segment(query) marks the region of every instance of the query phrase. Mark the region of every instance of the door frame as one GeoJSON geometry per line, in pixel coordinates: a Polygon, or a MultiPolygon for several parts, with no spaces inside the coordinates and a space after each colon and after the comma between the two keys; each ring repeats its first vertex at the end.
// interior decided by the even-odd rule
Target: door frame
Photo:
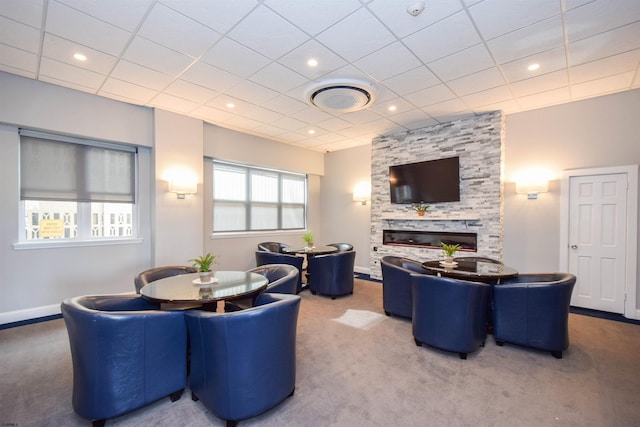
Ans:
{"type": "Polygon", "coordinates": [[[630,319],[640,319],[640,311],[636,306],[638,287],[637,279],[638,223],[638,165],[566,170],[562,172],[560,222],[560,271],[568,271],[569,255],[569,207],[570,189],[569,184],[570,178],[582,176],[616,174],[627,173],[627,203],[626,222],[627,238],[625,250],[626,255],[625,262],[625,299],[623,316],[630,319]]]}

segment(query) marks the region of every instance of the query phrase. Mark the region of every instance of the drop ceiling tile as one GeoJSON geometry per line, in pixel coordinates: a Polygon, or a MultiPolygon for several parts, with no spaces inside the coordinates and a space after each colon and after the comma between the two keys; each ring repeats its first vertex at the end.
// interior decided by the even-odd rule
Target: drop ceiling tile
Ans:
{"type": "Polygon", "coordinates": [[[381,21],[399,38],[403,38],[443,19],[461,10],[462,6],[457,2],[446,0],[431,0],[427,3],[424,11],[419,15],[414,17],[407,12],[407,8],[410,3],[402,3],[386,0],[375,0],[370,3],[369,7],[378,18],[381,21]]]}
{"type": "Polygon", "coordinates": [[[505,63],[500,66],[507,79],[510,83],[534,77],[538,75],[565,69],[567,64],[567,60],[564,45],[556,48],[517,60],[505,63]],[[530,71],[527,67],[534,63],[540,64],[540,68],[535,71],[530,71]]]}
{"type": "Polygon", "coordinates": [[[604,58],[617,54],[640,48],[640,20],[638,22],[613,30],[577,41],[569,44],[569,65],[573,66],[604,58]]]}
{"type": "Polygon", "coordinates": [[[158,92],[129,82],[116,79],[111,77],[106,80],[98,94],[102,96],[116,95],[122,99],[127,99],[129,102],[134,101],[134,102],[145,106],[158,92]]]}
{"type": "Polygon", "coordinates": [[[615,75],[636,70],[640,61],[640,49],[636,49],[631,51],[609,57],[570,68],[569,72],[571,77],[572,84],[581,83],[606,77],[610,75],[615,75]]]}
{"type": "Polygon", "coordinates": [[[361,4],[356,0],[334,0],[312,1],[288,0],[265,0],[264,4],[307,33],[313,36],[316,35],[324,29],[333,25],[361,7],[361,4]]]}
{"type": "Polygon", "coordinates": [[[384,27],[377,18],[364,8],[359,10],[325,31],[316,36],[316,39],[328,48],[348,61],[355,61],[395,41],[396,39],[391,32],[384,27]],[[344,42],[349,39],[349,43],[344,42]]]}
{"type": "Polygon", "coordinates": [[[421,63],[401,42],[396,42],[364,57],[354,63],[361,71],[380,81],[408,71],[421,65],[421,63]]]}
{"type": "Polygon", "coordinates": [[[568,11],[577,7],[579,7],[587,3],[594,1],[595,0],[565,0],[566,10],[568,11]]]}
{"type": "MultiPolygon", "coordinates": [[[[7,65],[3,64],[0,60],[0,71],[24,77],[33,79],[37,79],[37,75],[35,72],[21,69],[7,65]]],[[[15,64],[17,66],[21,64],[15,64]]]]}
{"type": "Polygon", "coordinates": [[[440,85],[435,86],[409,94],[404,98],[418,107],[424,107],[455,98],[455,94],[450,89],[441,83],[440,85]]]}
{"type": "MultiPolygon", "coordinates": [[[[95,89],[86,87],[81,85],[74,82],[70,82],[61,80],[51,77],[43,75],[40,75],[38,79],[43,82],[49,83],[57,86],[72,89],[83,92],[94,94],[96,93],[95,89]]],[[[125,102],[131,102],[129,100],[125,102]]]]}
{"type": "Polygon", "coordinates": [[[309,37],[299,29],[263,5],[261,5],[252,11],[249,15],[227,34],[227,36],[273,60],[275,60],[307,41],[309,37]]]}
{"type": "Polygon", "coordinates": [[[477,32],[465,12],[461,11],[449,17],[403,39],[404,43],[425,63],[429,63],[446,56],[478,44],[481,40],[477,32]]]}
{"type": "Polygon", "coordinates": [[[635,71],[632,71],[607,77],[601,79],[593,80],[584,83],[574,84],[571,87],[571,94],[573,99],[581,99],[608,94],[630,89],[635,75],[635,71]]]}
{"type": "Polygon", "coordinates": [[[354,124],[358,125],[380,119],[381,117],[380,115],[374,112],[367,109],[358,111],[344,114],[340,115],[340,118],[354,124]]]}
{"type": "Polygon", "coordinates": [[[191,113],[197,117],[214,124],[218,124],[223,123],[233,117],[233,114],[226,111],[221,110],[207,106],[200,106],[191,113]]]}
{"type": "Polygon", "coordinates": [[[285,116],[281,114],[276,112],[259,106],[251,105],[250,107],[242,111],[241,114],[244,116],[263,123],[270,123],[280,119],[285,116]]]}
{"type": "Polygon", "coordinates": [[[455,98],[440,103],[434,104],[422,109],[427,114],[432,117],[437,117],[439,122],[442,116],[446,116],[449,117],[454,116],[459,113],[464,113],[468,114],[469,110],[468,106],[459,99],[455,98]]]}
{"type": "Polygon", "coordinates": [[[555,72],[549,73],[523,80],[510,84],[512,91],[516,97],[526,96],[534,94],[564,87],[568,87],[569,83],[568,74],[566,70],[561,70],[555,72]]]}
{"type": "Polygon", "coordinates": [[[0,44],[0,65],[4,64],[5,68],[2,70],[15,74],[26,75],[31,78],[34,78],[37,68],[38,62],[38,58],[36,54],[2,44],[0,44]],[[18,72],[9,70],[22,70],[18,72]]]}
{"type": "Polygon", "coordinates": [[[497,68],[493,67],[461,78],[446,82],[447,86],[455,93],[459,96],[462,96],[481,91],[505,85],[505,81],[502,75],[497,68]]]}
{"type": "Polygon", "coordinates": [[[43,56],[52,59],[102,74],[106,75],[110,73],[117,61],[117,57],[87,47],[71,41],[57,37],[51,34],[45,33],[42,52],[43,56]],[[73,58],[74,53],[83,53],[88,59],[83,62],[73,58]]]}
{"type": "Polygon", "coordinates": [[[390,117],[395,122],[409,130],[412,130],[439,123],[429,115],[425,112],[419,109],[415,109],[410,111],[397,113],[390,117]]]}
{"type": "Polygon", "coordinates": [[[218,0],[212,1],[190,0],[161,0],[165,5],[202,24],[223,34],[230,30],[235,25],[248,13],[260,3],[256,0],[218,0]]]}
{"type": "Polygon", "coordinates": [[[236,129],[241,130],[247,129],[252,130],[262,125],[262,123],[251,119],[235,115],[230,118],[224,122],[225,126],[229,126],[236,129]]]}
{"type": "Polygon", "coordinates": [[[129,32],[54,1],[48,4],[46,26],[46,31],[58,36],[115,56],[119,55],[124,49],[131,35],[129,32]]]}
{"type": "Polygon", "coordinates": [[[291,115],[308,108],[308,104],[297,100],[285,95],[280,95],[275,98],[269,100],[265,103],[261,105],[274,111],[276,111],[286,115],[291,115]]]}
{"type": "Polygon", "coordinates": [[[197,62],[181,75],[181,79],[197,85],[203,86],[211,90],[218,92],[222,92],[242,82],[242,79],[226,71],[201,62],[197,62]]]}
{"type": "Polygon", "coordinates": [[[227,94],[257,105],[263,105],[267,102],[279,96],[279,93],[266,87],[250,81],[243,81],[223,92],[227,94]]]}
{"type": "Polygon", "coordinates": [[[507,85],[490,89],[461,97],[460,99],[469,107],[473,109],[487,105],[505,101],[512,99],[513,96],[507,85]]]}
{"type": "Polygon", "coordinates": [[[251,76],[250,80],[277,91],[280,92],[285,92],[309,82],[307,78],[277,63],[271,63],[251,76]]]}
{"type": "Polygon", "coordinates": [[[131,42],[122,56],[122,58],[131,62],[160,72],[172,76],[177,76],[189,67],[195,61],[192,57],[185,55],[139,36],[131,42]]]}
{"type": "Polygon", "coordinates": [[[314,40],[310,40],[287,54],[278,60],[279,63],[305,76],[310,79],[315,79],[319,77],[335,71],[343,67],[347,64],[342,58],[321,44],[314,40]],[[307,60],[314,59],[318,62],[318,66],[312,67],[307,65],[307,60]]]}
{"type": "Polygon", "coordinates": [[[97,91],[106,78],[104,75],[80,68],[72,66],[68,64],[47,58],[42,58],[40,65],[40,75],[75,84],[97,91]]]}
{"type": "Polygon", "coordinates": [[[535,109],[553,105],[565,103],[571,101],[571,96],[569,88],[561,88],[528,96],[518,98],[518,102],[522,109],[527,110],[535,109]]]}
{"type": "Polygon", "coordinates": [[[241,77],[248,77],[271,62],[271,60],[260,54],[226,37],[224,37],[201,58],[201,61],[217,67],[241,77]]]}
{"type": "Polygon", "coordinates": [[[182,80],[176,80],[167,87],[165,91],[168,94],[193,101],[194,102],[200,104],[206,103],[219,95],[219,93],[201,86],[182,80]]]}
{"type": "Polygon", "coordinates": [[[557,0],[549,0],[521,1],[513,5],[507,5],[504,0],[485,0],[469,8],[469,11],[473,20],[477,26],[484,39],[488,40],[522,28],[555,15],[560,15],[561,11],[561,3],[557,0]]]}
{"type": "Polygon", "coordinates": [[[617,28],[634,22],[640,20],[640,2],[637,0],[617,0],[613,2],[609,0],[597,0],[577,8],[570,10],[566,13],[566,21],[567,33],[569,42],[575,41],[617,28]]]}
{"type": "Polygon", "coordinates": [[[521,107],[515,99],[513,99],[487,105],[473,109],[474,112],[479,114],[494,111],[502,111],[504,115],[515,113],[521,111],[521,107]]]}
{"type": "Polygon", "coordinates": [[[266,124],[264,124],[255,128],[254,130],[258,133],[267,137],[276,137],[280,135],[282,135],[287,132],[286,131],[278,127],[266,124]]]}
{"type": "Polygon", "coordinates": [[[160,3],[156,3],[137,33],[148,39],[181,53],[196,58],[202,55],[217,41],[222,37],[219,33],[165,6],[160,3]]]}
{"type": "Polygon", "coordinates": [[[314,107],[308,107],[290,116],[306,123],[314,123],[328,120],[333,116],[330,114],[322,111],[314,107]]]}
{"type": "Polygon", "coordinates": [[[338,132],[348,127],[352,126],[352,123],[346,121],[337,117],[333,117],[327,120],[318,122],[317,125],[326,130],[333,132],[338,132]]]}
{"type": "Polygon", "coordinates": [[[508,62],[530,56],[563,45],[564,41],[563,29],[561,16],[555,16],[550,18],[504,35],[493,39],[487,42],[489,48],[498,62],[503,63],[508,62]]]}
{"type": "Polygon", "coordinates": [[[156,71],[127,61],[121,60],[118,63],[111,74],[111,77],[137,85],[158,91],[162,90],[170,84],[172,80],[172,77],[156,71]]]}
{"type": "Polygon", "coordinates": [[[12,0],[4,0],[0,2],[0,16],[4,16],[10,19],[37,28],[42,24],[42,18],[44,2],[42,0],[36,1],[12,0]]]}
{"type": "Polygon", "coordinates": [[[428,66],[435,75],[443,81],[448,81],[490,68],[495,65],[493,60],[486,48],[484,44],[481,43],[435,61],[428,64],[428,66]]]}
{"type": "Polygon", "coordinates": [[[40,31],[27,25],[13,21],[4,17],[0,16],[0,43],[34,53],[38,53],[40,48],[40,31]]]}
{"type": "Polygon", "coordinates": [[[393,98],[380,102],[376,101],[369,109],[383,116],[392,117],[402,112],[409,111],[416,108],[410,103],[402,98],[393,98]],[[388,110],[393,106],[394,110],[388,110]]]}
{"type": "Polygon", "coordinates": [[[425,87],[430,87],[441,83],[441,80],[436,77],[430,70],[423,66],[421,66],[383,81],[382,84],[397,94],[402,96],[416,91],[418,88],[425,87]]]}
{"type": "Polygon", "coordinates": [[[133,1],[129,0],[91,1],[84,0],[49,0],[56,1],[79,11],[83,12],[100,20],[111,24],[131,32],[137,28],[140,21],[143,18],[153,1],[151,0],[137,0],[133,1]]]}
{"type": "Polygon", "coordinates": [[[158,95],[149,102],[149,105],[158,108],[183,114],[188,114],[200,105],[188,100],[164,93],[161,93],[158,95]]]}
{"type": "Polygon", "coordinates": [[[242,114],[243,111],[251,108],[253,104],[225,94],[221,94],[210,101],[206,105],[234,114],[242,114]],[[229,103],[233,105],[232,107],[229,107],[229,103]]]}
{"type": "Polygon", "coordinates": [[[284,117],[269,124],[279,127],[288,131],[294,132],[297,130],[302,128],[308,124],[302,121],[295,119],[291,117],[284,117]]]}

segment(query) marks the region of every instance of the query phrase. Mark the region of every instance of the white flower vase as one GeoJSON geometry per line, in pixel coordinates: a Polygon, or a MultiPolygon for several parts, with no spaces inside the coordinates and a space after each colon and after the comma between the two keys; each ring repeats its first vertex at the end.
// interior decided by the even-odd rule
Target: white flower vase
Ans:
{"type": "Polygon", "coordinates": [[[199,272],[200,279],[201,283],[207,283],[211,281],[212,279],[213,273],[212,271],[208,271],[206,272],[199,272]]]}

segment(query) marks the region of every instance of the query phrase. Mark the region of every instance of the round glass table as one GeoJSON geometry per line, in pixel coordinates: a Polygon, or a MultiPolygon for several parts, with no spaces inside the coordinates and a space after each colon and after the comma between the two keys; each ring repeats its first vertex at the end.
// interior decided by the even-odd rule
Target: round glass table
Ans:
{"type": "Polygon", "coordinates": [[[441,260],[434,260],[421,263],[424,268],[442,276],[472,281],[478,281],[496,284],[502,279],[514,277],[518,275],[518,271],[513,268],[497,263],[488,262],[480,260],[458,261],[456,266],[446,266],[442,265],[441,260]]]}

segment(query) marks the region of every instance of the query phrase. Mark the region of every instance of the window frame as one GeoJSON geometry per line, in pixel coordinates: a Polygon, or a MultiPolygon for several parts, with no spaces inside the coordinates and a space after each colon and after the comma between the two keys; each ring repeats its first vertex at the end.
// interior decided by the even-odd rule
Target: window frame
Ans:
{"type": "Polygon", "coordinates": [[[207,193],[211,198],[211,237],[220,237],[238,235],[263,235],[285,233],[299,233],[307,229],[308,221],[308,210],[309,184],[308,175],[304,173],[289,171],[275,168],[241,163],[212,158],[205,158],[211,166],[209,177],[212,186],[207,193]],[[216,164],[225,165],[244,170],[246,192],[244,200],[233,200],[219,199],[218,202],[229,202],[242,204],[245,212],[245,224],[244,229],[232,230],[214,230],[216,200],[214,196],[215,186],[214,177],[216,164]],[[278,181],[278,202],[251,201],[251,174],[252,172],[276,174],[278,181]],[[259,229],[251,229],[251,206],[275,206],[277,210],[277,228],[259,229]],[[303,203],[282,202],[282,185],[284,177],[291,177],[302,178],[304,189],[303,203]],[[283,209],[288,206],[300,206],[303,210],[302,226],[294,228],[282,228],[283,209]]]}

